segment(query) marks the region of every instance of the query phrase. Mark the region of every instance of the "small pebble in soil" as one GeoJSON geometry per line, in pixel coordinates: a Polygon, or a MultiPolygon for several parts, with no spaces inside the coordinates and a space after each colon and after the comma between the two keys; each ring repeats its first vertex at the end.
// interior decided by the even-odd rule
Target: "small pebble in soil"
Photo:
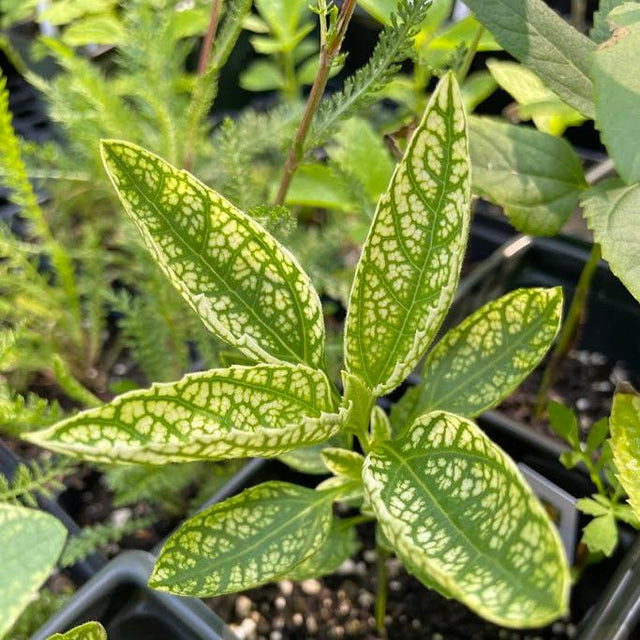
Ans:
{"type": "Polygon", "coordinates": [[[235,606],[235,610],[236,614],[239,618],[245,618],[249,615],[253,605],[251,600],[247,597],[241,594],[236,598],[235,606]]]}
{"type": "Polygon", "coordinates": [[[293,593],[293,583],[289,580],[281,580],[278,584],[280,590],[283,595],[287,597],[293,593]]]}
{"type": "Polygon", "coordinates": [[[311,596],[316,595],[322,590],[322,585],[318,580],[314,579],[309,579],[301,582],[301,588],[304,593],[311,596]]]}

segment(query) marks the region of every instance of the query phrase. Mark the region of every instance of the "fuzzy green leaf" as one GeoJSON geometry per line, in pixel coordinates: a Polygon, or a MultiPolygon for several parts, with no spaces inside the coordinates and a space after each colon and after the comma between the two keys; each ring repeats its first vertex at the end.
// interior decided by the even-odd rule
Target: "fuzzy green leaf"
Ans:
{"type": "Polygon", "coordinates": [[[489,30],[504,49],[536,73],[546,85],[571,106],[590,118],[594,118],[593,88],[590,76],[591,55],[596,45],[568,24],[541,0],[467,0],[467,4],[482,24],[489,30]]]}
{"type": "Polygon", "coordinates": [[[640,395],[635,393],[619,392],[615,394],[610,421],[611,433],[611,447],[619,481],[629,497],[629,503],[637,517],[640,518],[640,395]]]}
{"type": "Polygon", "coordinates": [[[559,329],[562,313],[562,290],[558,287],[551,289],[519,289],[485,305],[447,333],[428,354],[423,367],[418,398],[405,394],[399,404],[416,400],[407,422],[429,411],[439,409],[469,417],[473,417],[495,406],[515,389],[540,362],[552,343],[559,329]]]}
{"type": "Polygon", "coordinates": [[[255,360],[301,362],[315,368],[324,368],[324,325],[320,301],[309,279],[293,256],[259,225],[218,194],[201,183],[187,172],[176,169],[157,156],[133,144],[116,141],[102,141],[102,153],[105,166],[124,206],[138,227],[149,250],[172,283],[201,318],[207,328],[255,360]]]}
{"type": "Polygon", "coordinates": [[[2,552],[2,570],[0,574],[0,637],[3,637],[29,602],[32,596],[49,576],[63,548],[66,536],[66,529],[57,519],[41,511],[7,504],[0,504],[0,548],[2,552]]]}
{"type": "Polygon", "coordinates": [[[347,522],[334,521],[329,536],[319,549],[283,577],[296,581],[320,577],[331,574],[346,560],[354,555],[360,547],[357,537],[355,528],[347,522]]]}
{"type": "Polygon", "coordinates": [[[512,224],[521,232],[547,236],[558,233],[577,205],[579,197],[586,184],[580,160],[566,140],[526,127],[513,125],[491,118],[473,116],[469,118],[470,148],[473,170],[473,189],[475,193],[503,207],[512,224]]]}
{"type": "Polygon", "coordinates": [[[25,435],[29,440],[47,448],[102,462],[131,462],[153,464],[204,459],[224,459],[255,456],[275,456],[299,447],[324,442],[339,430],[346,418],[346,409],[336,411],[330,386],[324,373],[301,366],[281,364],[247,367],[239,366],[190,374],[177,382],[153,384],[151,388],[127,393],[100,408],[82,412],[47,429],[25,435]]]}
{"type": "Polygon", "coordinates": [[[640,181],[640,149],[637,125],[640,118],[640,74],[631,71],[640,68],[640,4],[628,2],[616,8],[608,15],[607,20],[612,28],[612,37],[596,49],[593,58],[593,74],[595,93],[596,125],[601,133],[601,138],[614,162],[618,174],[629,184],[640,181]]]}
{"type": "Polygon", "coordinates": [[[566,612],[569,586],[569,572],[560,538],[551,521],[512,461],[469,420],[443,412],[434,412],[418,419],[401,439],[375,446],[366,459],[363,474],[366,492],[383,532],[401,559],[418,579],[463,602],[480,615],[498,624],[519,627],[535,627],[547,624],[566,612]]]}
{"type": "Polygon", "coordinates": [[[215,505],[187,521],[165,544],[149,581],[151,587],[172,593],[196,596],[211,596],[240,591],[269,582],[290,571],[318,549],[329,536],[332,523],[332,493],[313,490],[282,482],[268,482],[249,489],[237,496],[215,505]]]}
{"type": "Polygon", "coordinates": [[[336,475],[343,476],[359,481],[361,479],[362,467],[364,459],[360,454],[354,451],[339,448],[331,447],[323,450],[321,454],[327,468],[336,475]]]}
{"type": "Polygon", "coordinates": [[[48,640],[107,640],[107,636],[106,631],[100,623],[95,621],[91,621],[76,627],[65,633],[57,633],[49,637],[48,640]]]}
{"type": "Polygon", "coordinates": [[[380,396],[397,387],[416,365],[436,333],[450,305],[458,280],[468,234],[470,193],[468,144],[466,120],[458,86],[452,74],[447,74],[439,83],[409,144],[405,155],[396,168],[387,191],[381,198],[356,271],[348,310],[345,339],[347,369],[360,377],[374,395],[380,396]]]}
{"type": "Polygon", "coordinates": [[[640,226],[638,222],[638,211],[640,211],[640,183],[625,187],[618,179],[604,181],[586,192],[581,202],[588,225],[593,232],[595,240],[601,245],[602,255],[609,264],[611,271],[616,275],[635,298],[640,302],[640,263],[638,259],[640,252],[640,226]]]}

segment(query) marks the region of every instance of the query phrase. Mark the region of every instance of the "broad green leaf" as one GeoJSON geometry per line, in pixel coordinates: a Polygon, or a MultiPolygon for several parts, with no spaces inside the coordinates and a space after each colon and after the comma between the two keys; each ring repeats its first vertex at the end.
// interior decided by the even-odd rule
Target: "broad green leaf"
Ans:
{"type": "MultiPolygon", "coordinates": [[[[429,42],[429,49],[440,49],[448,51],[454,51],[461,46],[469,47],[475,39],[478,30],[481,26],[477,20],[472,16],[468,16],[460,20],[452,23],[448,26],[429,42]]],[[[493,36],[489,31],[483,30],[477,45],[477,51],[496,51],[502,49],[496,41],[493,36]]]]}
{"type": "Polygon", "coordinates": [[[611,556],[617,545],[618,539],[618,533],[614,514],[610,512],[603,515],[596,516],[584,527],[583,532],[582,541],[588,548],[590,552],[595,553],[602,552],[607,556],[611,556]]]}
{"type": "Polygon", "coordinates": [[[640,263],[638,259],[640,252],[640,226],[638,222],[638,211],[640,211],[640,184],[626,186],[614,179],[604,181],[586,192],[581,201],[589,228],[593,231],[595,241],[600,244],[603,258],[607,261],[612,272],[616,275],[635,298],[640,302],[640,263]]]}
{"type": "Polygon", "coordinates": [[[389,24],[391,14],[394,13],[397,7],[399,0],[358,0],[358,4],[362,6],[367,12],[383,24],[389,24]]]}
{"type": "Polygon", "coordinates": [[[594,118],[593,88],[590,76],[591,55],[596,45],[568,24],[541,0],[467,0],[467,4],[482,24],[493,34],[500,45],[513,56],[536,73],[547,87],[552,90],[567,103],[589,118],[594,118]]]}
{"type": "Polygon", "coordinates": [[[346,420],[347,410],[341,409],[336,413],[330,385],[323,373],[303,365],[271,365],[239,366],[189,374],[177,382],[153,384],[151,388],[129,392],[99,408],[82,412],[47,429],[26,434],[25,438],[46,448],[102,462],[131,462],[153,464],[204,459],[224,459],[257,456],[272,457],[303,446],[324,442],[338,431],[346,420]]]}
{"type": "Polygon", "coordinates": [[[489,72],[479,71],[469,75],[461,89],[462,97],[466,113],[471,113],[494,92],[497,87],[497,83],[489,72]]]}
{"type": "Polygon", "coordinates": [[[206,597],[241,591],[269,582],[290,571],[321,547],[329,535],[332,524],[332,493],[317,491],[282,482],[268,482],[249,489],[196,515],[181,526],[164,545],[149,582],[152,588],[176,594],[206,597]]]}
{"type": "MultiPolygon", "coordinates": [[[[551,289],[519,289],[485,305],[447,333],[427,355],[422,371],[418,397],[408,418],[408,423],[423,413],[438,409],[468,417],[473,417],[495,406],[513,391],[541,361],[557,334],[562,316],[562,289],[558,287],[551,289]]],[[[408,397],[410,402],[413,398],[405,394],[400,404],[408,397]]]]}
{"type": "Polygon", "coordinates": [[[49,576],[64,546],[66,535],[66,529],[56,518],[42,511],[0,503],[0,545],[2,560],[2,569],[0,573],[0,638],[4,636],[30,601],[33,595],[49,576]]]}
{"type": "Polygon", "coordinates": [[[380,396],[397,387],[416,365],[436,333],[450,305],[457,284],[468,235],[470,191],[467,127],[459,89],[453,75],[449,73],[440,81],[410,142],[403,158],[396,168],[387,191],[381,198],[358,265],[352,288],[346,323],[345,346],[347,369],[359,376],[374,395],[380,396]]]}
{"type": "Polygon", "coordinates": [[[324,449],[321,454],[327,468],[336,475],[343,476],[359,481],[361,480],[362,468],[364,460],[363,456],[354,451],[334,447],[324,449]]]}
{"type": "Polygon", "coordinates": [[[306,447],[299,448],[278,456],[278,459],[293,469],[302,473],[327,475],[327,467],[323,461],[322,452],[325,449],[331,447],[350,447],[352,444],[352,437],[348,434],[343,432],[332,437],[327,442],[306,447]]]}
{"type": "Polygon", "coordinates": [[[618,174],[629,184],[640,181],[640,148],[637,125],[640,120],[640,75],[636,72],[640,65],[640,3],[625,3],[611,11],[607,18],[612,28],[612,37],[595,50],[593,58],[593,76],[595,92],[596,125],[601,133],[601,138],[614,162],[618,174]]]}
{"type": "Polygon", "coordinates": [[[241,74],[239,79],[239,83],[242,88],[249,91],[269,91],[279,89],[283,87],[285,82],[282,72],[276,64],[269,60],[260,59],[252,62],[241,74]]]}
{"type": "Polygon", "coordinates": [[[292,179],[285,201],[288,206],[296,205],[318,207],[343,211],[350,211],[354,209],[352,197],[341,183],[335,179],[328,166],[315,164],[311,165],[301,165],[292,179]]]}
{"type": "Polygon", "coordinates": [[[45,4],[44,10],[38,14],[38,21],[45,21],[53,25],[62,25],[70,23],[91,14],[98,14],[107,12],[115,6],[118,0],[56,0],[56,2],[45,4]]]}
{"type": "Polygon", "coordinates": [[[205,186],[187,172],[176,169],[155,155],[133,144],[116,141],[102,141],[102,153],[105,166],[124,206],[138,227],[149,250],[172,283],[211,331],[255,360],[301,362],[315,368],[324,368],[324,324],[320,301],[309,279],[293,256],[259,225],[218,194],[205,186]]]}
{"type": "Polygon", "coordinates": [[[611,436],[611,446],[619,480],[623,488],[629,497],[628,501],[636,516],[640,519],[640,394],[624,392],[617,392],[614,397],[613,406],[610,420],[611,436]]]}
{"type": "Polygon", "coordinates": [[[609,421],[607,417],[605,417],[593,423],[587,436],[586,445],[586,449],[588,453],[593,453],[597,451],[606,439],[609,433],[609,421]]]}
{"type": "Polygon", "coordinates": [[[579,429],[577,417],[573,410],[556,401],[551,401],[548,406],[550,425],[554,432],[575,449],[579,448],[580,444],[579,437],[579,429]]]}
{"type": "Polygon", "coordinates": [[[547,514],[523,479],[515,464],[471,421],[445,412],[434,412],[418,419],[401,439],[374,446],[366,459],[363,474],[365,490],[383,532],[402,561],[425,584],[461,601],[480,615],[496,623],[512,627],[541,627],[566,612],[570,577],[560,538],[547,514]]]}
{"type": "Polygon", "coordinates": [[[112,45],[122,43],[126,37],[126,33],[122,24],[115,15],[105,14],[101,15],[88,17],[77,21],[70,25],[63,33],[62,40],[66,45],[74,47],[91,44],[112,45]]]}
{"type": "Polygon", "coordinates": [[[568,126],[576,125],[581,123],[586,119],[581,114],[565,103],[554,93],[545,86],[535,73],[518,63],[493,59],[487,61],[487,66],[491,74],[500,86],[516,100],[520,106],[518,113],[519,117],[524,120],[531,118],[539,130],[554,135],[561,135],[568,126]]]}
{"type": "Polygon", "coordinates": [[[471,116],[469,120],[470,148],[473,170],[473,189],[475,193],[503,207],[512,224],[521,232],[537,235],[556,235],[577,206],[579,196],[586,185],[581,163],[571,146],[564,140],[528,127],[512,125],[493,118],[471,116]]]}
{"type": "Polygon", "coordinates": [[[604,515],[610,512],[610,508],[609,506],[591,498],[582,498],[577,500],[575,505],[578,510],[588,515],[595,516],[599,516],[604,515]]]}
{"type": "Polygon", "coordinates": [[[347,521],[342,522],[338,520],[334,522],[328,537],[319,549],[283,577],[296,581],[320,577],[331,574],[337,570],[343,562],[354,555],[360,548],[355,528],[347,521]]]}
{"type": "Polygon", "coordinates": [[[365,188],[372,201],[376,202],[381,194],[385,191],[393,172],[393,163],[390,155],[381,138],[367,121],[361,118],[351,118],[343,123],[334,137],[336,145],[328,149],[329,156],[334,161],[346,172],[356,178],[365,188]]]}
{"type": "Polygon", "coordinates": [[[316,486],[316,490],[326,492],[332,492],[334,496],[334,500],[350,503],[361,503],[363,496],[363,488],[362,479],[357,480],[344,476],[331,476],[316,486]]]}
{"type": "Polygon", "coordinates": [[[107,635],[103,626],[99,622],[91,621],[76,627],[65,633],[57,633],[49,637],[48,640],[107,640],[107,635]]]}

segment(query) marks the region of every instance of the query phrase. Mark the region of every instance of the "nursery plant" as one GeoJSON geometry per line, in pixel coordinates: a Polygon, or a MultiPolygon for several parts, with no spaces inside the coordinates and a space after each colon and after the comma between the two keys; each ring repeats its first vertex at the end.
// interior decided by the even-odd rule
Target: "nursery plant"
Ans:
{"type": "MultiPolygon", "coordinates": [[[[191,518],[166,542],[149,582],[152,587],[178,594],[206,596],[239,591],[287,576],[299,578],[331,572],[354,550],[354,525],[367,519],[375,523],[380,546],[391,549],[423,584],[460,600],[489,620],[512,627],[540,626],[565,613],[570,574],[556,529],[508,456],[484,435],[470,418],[507,396],[542,358],[559,328],[562,298],[560,289],[522,289],[491,303],[445,335],[427,355],[429,386],[418,412],[392,427],[375,400],[400,386],[433,342],[453,298],[465,250],[469,228],[470,166],[466,118],[456,79],[449,73],[441,79],[376,209],[352,285],[344,338],[346,363],[341,391],[326,375],[325,332],[320,300],[295,258],[260,225],[191,175],[132,143],[110,140],[101,142],[105,167],[122,202],[161,269],[208,328],[254,363],[190,374],[181,380],[127,393],[99,408],[82,412],[47,429],[25,435],[33,443],[77,457],[106,462],[165,464],[176,461],[276,455],[321,443],[341,432],[357,438],[357,448],[326,447],[321,455],[332,476],[313,489],[277,481],[262,483],[191,518]],[[345,500],[361,509],[355,519],[333,519],[333,502],[345,500]]],[[[381,584],[377,609],[379,626],[383,628],[385,588],[381,584]]]]}

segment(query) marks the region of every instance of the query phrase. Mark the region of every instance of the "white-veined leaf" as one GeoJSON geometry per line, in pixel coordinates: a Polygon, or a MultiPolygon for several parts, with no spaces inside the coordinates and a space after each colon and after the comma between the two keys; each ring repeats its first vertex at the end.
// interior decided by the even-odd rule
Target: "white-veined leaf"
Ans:
{"type": "Polygon", "coordinates": [[[269,582],[292,570],[320,547],[328,537],[332,526],[332,493],[317,491],[282,482],[268,482],[249,489],[198,514],[183,524],[165,543],[149,582],[150,587],[171,593],[205,597],[240,591],[269,582]]]}
{"type": "Polygon", "coordinates": [[[283,577],[290,580],[299,581],[320,577],[331,574],[338,569],[343,562],[354,555],[360,547],[354,526],[347,521],[336,520],[333,524],[329,536],[317,550],[283,577]]]}
{"type": "Polygon", "coordinates": [[[94,621],[90,621],[74,628],[65,633],[57,633],[49,637],[47,640],[107,640],[107,635],[103,626],[98,622],[94,621]]]}
{"type": "Polygon", "coordinates": [[[470,190],[468,145],[466,120],[458,86],[452,74],[447,74],[439,83],[409,144],[405,155],[396,168],[387,191],[381,198],[356,271],[348,310],[345,339],[347,369],[359,377],[377,397],[393,389],[411,372],[435,335],[449,307],[457,284],[468,235],[470,190]]]}
{"type": "Polygon", "coordinates": [[[640,394],[625,392],[619,392],[615,394],[610,422],[611,434],[611,446],[619,480],[622,486],[629,496],[629,503],[637,517],[640,518],[640,394]]]}
{"type": "Polygon", "coordinates": [[[448,332],[428,354],[423,367],[418,394],[405,394],[397,404],[413,403],[406,419],[406,425],[420,415],[433,410],[442,410],[468,417],[473,417],[495,406],[513,391],[540,362],[551,345],[559,329],[562,315],[562,289],[558,287],[550,289],[519,289],[485,305],[448,332]]]}
{"type": "Polygon", "coordinates": [[[64,546],[66,535],[66,529],[56,518],[42,511],[1,503],[0,508],[0,545],[2,560],[2,569],[0,573],[0,638],[4,636],[27,605],[33,595],[49,576],[64,546]]]}
{"type": "Polygon", "coordinates": [[[29,433],[25,437],[43,447],[102,462],[131,462],[153,464],[204,459],[224,459],[257,456],[272,457],[299,447],[324,442],[342,427],[348,412],[342,408],[336,411],[330,385],[324,373],[299,365],[266,365],[239,366],[189,374],[178,382],[153,384],[149,389],[133,391],[122,395],[102,407],[83,412],[43,430],[29,433]]]}
{"type": "Polygon", "coordinates": [[[588,225],[593,232],[595,240],[601,245],[602,256],[609,264],[611,271],[616,275],[635,298],[640,302],[640,263],[638,259],[640,252],[640,226],[638,222],[638,211],[640,211],[640,183],[627,186],[617,179],[611,179],[602,182],[585,192],[581,202],[588,225]]]}
{"type": "Polygon", "coordinates": [[[434,412],[418,419],[401,439],[376,445],[366,458],[363,474],[366,492],[383,532],[403,562],[421,581],[463,602],[480,615],[496,623],[513,627],[537,627],[548,623],[566,612],[569,586],[569,571],[560,538],[548,516],[527,485],[513,462],[471,421],[445,412],[434,412]]]}
{"type": "Polygon", "coordinates": [[[309,279],[293,256],[259,225],[218,194],[201,183],[189,173],[176,169],[157,156],[133,144],[117,141],[102,141],[103,161],[122,203],[135,222],[149,250],[172,283],[211,331],[255,360],[301,362],[315,368],[325,368],[324,323],[320,301],[309,279]]]}

